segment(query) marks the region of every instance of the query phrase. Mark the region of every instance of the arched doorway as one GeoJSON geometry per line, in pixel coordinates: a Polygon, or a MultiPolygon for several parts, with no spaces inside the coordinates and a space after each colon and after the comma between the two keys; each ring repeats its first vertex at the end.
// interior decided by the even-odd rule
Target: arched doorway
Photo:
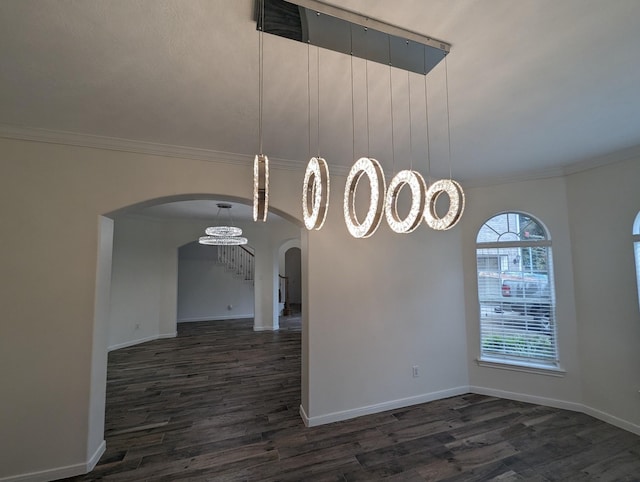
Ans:
{"type": "Polygon", "coordinates": [[[302,274],[301,241],[300,237],[287,240],[280,245],[278,250],[279,268],[279,286],[280,314],[287,316],[293,313],[300,314],[303,300],[302,295],[302,274]]]}
{"type": "MultiPolygon", "coordinates": [[[[105,397],[107,354],[108,349],[164,337],[174,336],[177,325],[177,304],[178,248],[198,238],[213,215],[206,219],[187,219],[177,214],[168,221],[141,215],[143,210],[181,201],[209,201],[222,199],[250,205],[248,200],[208,194],[197,194],[159,198],[146,201],[100,216],[98,263],[96,286],[96,309],[94,321],[95,331],[102,333],[94,339],[92,376],[91,419],[90,434],[92,438],[103,438],[104,430],[105,397]],[[138,229],[130,229],[128,234],[138,238],[139,244],[135,246],[138,253],[144,253],[146,257],[143,264],[156,268],[160,265],[154,262],[155,255],[167,262],[159,263],[167,269],[160,274],[148,277],[144,283],[132,283],[129,291],[130,299],[136,298],[135,289],[155,290],[157,316],[149,325],[156,331],[113,345],[108,333],[112,319],[110,306],[116,291],[123,292],[122,286],[113,287],[114,259],[118,257],[118,237],[138,222],[138,229]],[[127,218],[130,224],[118,233],[120,220],[127,218]],[[149,279],[156,283],[150,288],[149,279]],[[169,224],[177,229],[168,228],[169,224]]],[[[256,269],[265,270],[256,276],[255,307],[256,330],[277,329],[277,296],[278,246],[284,240],[297,236],[299,242],[302,226],[300,221],[272,207],[268,224],[247,223],[247,230],[264,233],[263,244],[255,246],[256,259],[263,259],[262,266],[256,263],[256,269]]],[[[143,330],[143,321],[130,319],[128,329],[134,332],[143,330]]],[[[303,376],[303,387],[307,386],[303,376]]],[[[302,399],[307,398],[303,392],[302,399]]]]}

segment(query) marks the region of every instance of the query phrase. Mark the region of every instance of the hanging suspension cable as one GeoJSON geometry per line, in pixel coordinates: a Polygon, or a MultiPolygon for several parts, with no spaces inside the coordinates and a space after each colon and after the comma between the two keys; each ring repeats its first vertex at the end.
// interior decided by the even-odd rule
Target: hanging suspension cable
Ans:
{"type": "Polygon", "coordinates": [[[425,104],[425,121],[427,144],[427,184],[430,185],[431,183],[431,172],[430,149],[430,136],[429,127],[428,104],[428,98],[427,77],[426,64],[427,66],[426,55],[426,49],[425,51],[425,65],[424,82],[425,104]]]}
{"type": "Polygon", "coordinates": [[[449,97],[448,74],[447,58],[446,55],[444,59],[445,67],[445,74],[446,96],[447,123],[448,147],[449,174],[449,179],[452,179],[452,170],[451,147],[450,122],[449,97]]]}
{"type": "Polygon", "coordinates": [[[394,176],[396,172],[395,161],[395,153],[394,130],[393,102],[392,74],[391,55],[391,41],[389,35],[388,40],[389,68],[389,75],[390,97],[391,125],[392,154],[392,170],[394,176]]]}

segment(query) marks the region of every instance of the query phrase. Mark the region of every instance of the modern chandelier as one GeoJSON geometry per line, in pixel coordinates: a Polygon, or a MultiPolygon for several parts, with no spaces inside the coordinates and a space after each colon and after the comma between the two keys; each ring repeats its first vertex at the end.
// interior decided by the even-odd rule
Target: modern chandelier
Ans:
{"type": "MultiPolygon", "coordinates": [[[[254,158],[254,220],[265,221],[268,207],[268,159],[262,152],[262,61],[262,36],[265,32],[351,55],[352,127],[354,114],[353,57],[363,58],[367,69],[369,61],[388,65],[391,97],[391,131],[393,166],[394,174],[388,186],[381,163],[369,156],[355,156],[355,128],[353,158],[357,159],[351,167],[344,189],[343,206],[344,220],[349,233],[356,238],[366,238],[374,235],[384,216],[392,231],[403,234],[415,231],[423,221],[430,229],[447,231],[456,225],[464,212],[465,200],[463,188],[451,176],[451,143],[449,109],[448,75],[446,57],[451,47],[448,43],[406,30],[313,0],[258,0],[258,25],[260,40],[260,127],[260,154],[254,158]],[[391,67],[407,71],[409,106],[409,147],[412,154],[411,105],[411,85],[410,72],[421,74],[425,79],[425,106],[428,172],[426,178],[413,168],[413,153],[411,157],[411,167],[396,173],[393,118],[393,96],[391,82],[391,67]],[[446,81],[446,105],[449,178],[432,181],[430,176],[431,162],[429,155],[429,128],[426,75],[444,58],[446,81]],[[363,178],[367,178],[369,186],[368,207],[364,218],[358,219],[356,212],[356,194],[363,178]],[[402,189],[409,189],[411,200],[408,214],[401,216],[398,207],[398,200],[402,189]],[[442,216],[438,201],[444,194],[448,199],[448,209],[442,216]],[[269,11],[265,22],[265,3],[269,11]]],[[[326,161],[319,154],[309,160],[302,185],[302,212],[306,228],[319,230],[324,224],[328,210],[329,196],[329,169],[326,161]]],[[[369,85],[368,69],[366,74],[367,118],[367,146],[369,143],[369,85]]],[[[320,118],[320,97],[318,80],[318,145],[320,118]]],[[[309,130],[312,128],[309,104],[309,130]]],[[[320,72],[318,59],[318,77],[320,72]]]]}
{"type": "Polygon", "coordinates": [[[259,123],[258,127],[259,133],[259,152],[254,159],[253,186],[253,217],[254,221],[259,221],[266,222],[268,213],[269,189],[269,161],[267,156],[263,152],[263,95],[264,73],[264,44],[263,37],[265,21],[265,0],[259,0],[259,7],[258,25],[259,33],[259,76],[258,83],[259,123]]]}
{"type": "Polygon", "coordinates": [[[242,234],[242,229],[233,225],[233,220],[230,211],[232,205],[227,203],[217,203],[218,211],[216,218],[216,223],[222,210],[227,212],[229,223],[228,225],[218,225],[207,227],[205,231],[206,236],[201,236],[198,240],[200,244],[207,245],[225,246],[234,245],[244,245],[248,243],[247,238],[241,236],[242,234]]]}
{"type": "MultiPolygon", "coordinates": [[[[320,230],[324,224],[328,211],[330,190],[329,171],[327,161],[319,155],[320,145],[320,52],[318,48],[317,55],[317,133],[318,152],[317,156],[311,158],[307,166],[303,182],[302,199],[302,209],[305,226],[309,230],[320,230]]],[[[310,45],[308,42],[307,55],[308,67],[307,72],[308,110],[308,130],[309,153],[311,157],[311,93],[310,70],[310,45]]]]}

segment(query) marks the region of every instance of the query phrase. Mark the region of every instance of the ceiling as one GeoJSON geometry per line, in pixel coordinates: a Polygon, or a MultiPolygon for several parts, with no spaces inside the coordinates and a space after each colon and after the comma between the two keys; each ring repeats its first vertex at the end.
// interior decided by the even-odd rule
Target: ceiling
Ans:
{"type": "MultiPolygon", "coordinates": [[[[468,183],[566,172],[567,166],[627,155],[640,147],[640,2],[636,0],[518,0],[336,0],[324,2],[452,43],[447,60],[448,90],[443,61],[427,75],[427,103],[423,76],[356,59],[340,54],[317,48],[271,35],[264,36],[263,150],[275,164],[303,170],[310,156],[320,153],[335,172],[347,172],[356,157],[369,155],[378,159],[387,173],[410,167],[435,176],[448,176],[450,164],[455,178],[468,183]],[[430,160],[427,155],[425,111],[428,107],[430,160]],[[449,162],[447,117],[450,122],[451,158],[449,162]],[[447,89],[450,116],[446,108],[447,89]]],[[[253,17],[253,0],[1,0],[0,5],[0,135],[18,137],[26,133],[73,133],[78,143],[83,135],[197,149],[205,154],[250,163],[258,149],[258,38],[253,17]]]]}

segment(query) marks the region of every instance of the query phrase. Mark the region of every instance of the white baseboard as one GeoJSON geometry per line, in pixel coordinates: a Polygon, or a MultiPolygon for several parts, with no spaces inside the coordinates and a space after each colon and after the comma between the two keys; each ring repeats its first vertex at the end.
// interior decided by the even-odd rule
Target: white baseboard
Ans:
{"type": "Polygon", "coordinates": [[[249,314],[233,315],[229,314],[224,316],[213,316],[195,317],[191,317],[181,318],[176,321],[179,323],[197,322],[206,321],[219,321],[223,320],[244,319],[254,318],[254,314],[249,314]]]}
{"type": "Polygon", "coordinates": [[[95,467],[99,460],[106,450],[106,442],[107,441],[103,440],[92,456],[89,459],[86,464],[86,473],[91,472],[95,467]]]}
{"type": "Polygon", "coordinates": [[[629,422],[607,413],[590,407],[585,406],[583,412],[586,414],[610,424],[633,433],[640,436],[640,425],[629,422]]]}
{"type": "Polygon", "coordinates": [[[46,482],[85,474],[91,471],[95,466],[106,449],[106,444],[104,440],[89,460],[85,462],[62,467],[12,476],[0,478],[0,482],[46,482]]]}
{"type": "Polygon", "coordinates": [[[305,426],[307,427],[311,426],[309,424],[309,418],[302,404],[300,404],[299,411],[301,417],[303,421],[305,426]]]}
{"type": "MultiPolygon", "coordinates": [[[[542,405],[584,413],[605,422],[640,436],[640,425],[629,422],[607,413],[578,403],[565,401],[551,398],[476,386],[460,386],[454,388],[390,401],[372,405],[316,416],[310,418],[301,404],[298,411],[306,427],[311,427],[330,423],[423,403],[468,393],[472,393],[542,405]]],[[[58,468],[7,477],[0,477],[0,482],[44,482],[88,473],[93,469],[106,449],[104,440],[94,454],[86,462],[58,468]]],[[[166,338],[170,335],[161,335],[155,338],[166,338]]]]}
{"type": "Polygon", "coordinates": [[[547,406],[584,413],[605,422],[640,436],[640,425],[638,425],[615,416],[580,403],[571,402],[544,397],[481,387],[474,386],[470,386],[468,391],[478,394],[491,396],[547,406]]]}
{"type": "Polygon", "coordinates": [[[454,388],[425,394],[342,411],[309,417],[302,405],[298,409],[305,426],[311,427],[349,419],[418,404],[469,393],[484,395],[530,403],[584,413],[605,422],[640,436],[640,426],[607,413],[587,406],[583,404],[545,397],[476,386],[460,386],[454,388]]]}
{"type": "Polygon", "coordinates": [[[398,408],[419,404],[450,397],[469,393],[469,386],[461,386],[450,389],[399,399],[389,401],[362,407],[310,417],[305,413],[301,406],[301,415],[306,426],[310,427],[345,420],[398,408]]]}
{"type": "Polygon", "coordinates": [[[257,332],[268,331],[277,331],[279,330],[279,326],[271,327],[258,326],[254,326],[253,329],[253,330],[257,332]]]}
{"type": "Polygon", "coordinates": [[[122,348],[128,347],[140,344],[146,342],[160,339],[169,338],[174,338],[177,336],[177,332],[171,332],[173,333],[160,334],[138,339],[131,340],[113,345],[107,348],[108,352],[122,348]]]}
{"type": "Polygon", "coordinates": [[[583,411],[584,406],[578,403],[538,396],[489,388],[474,386],[469,386],[469,391],[472,393],[506,399],[541,405],[557,408],[580,412],[583,411]]]}

